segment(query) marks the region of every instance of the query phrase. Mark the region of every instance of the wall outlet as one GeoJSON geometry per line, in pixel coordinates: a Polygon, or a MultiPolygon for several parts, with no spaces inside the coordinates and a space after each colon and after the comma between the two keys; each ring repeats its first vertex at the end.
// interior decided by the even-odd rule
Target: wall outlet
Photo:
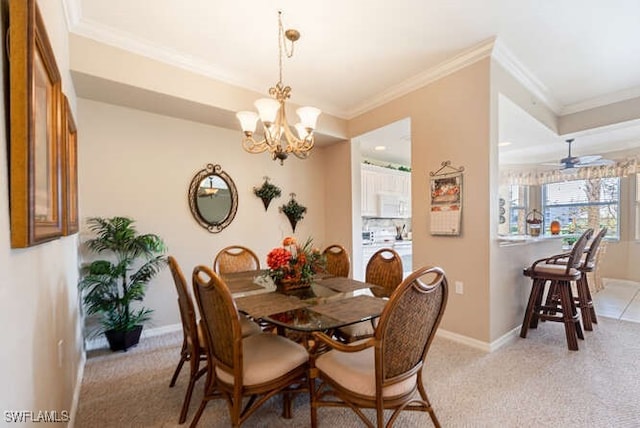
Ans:
{"type": "Polygon", "coordinates": [[[456,294],[463,294],[463,282],[461,281],[455,281],[455,290],[456,294]]]}

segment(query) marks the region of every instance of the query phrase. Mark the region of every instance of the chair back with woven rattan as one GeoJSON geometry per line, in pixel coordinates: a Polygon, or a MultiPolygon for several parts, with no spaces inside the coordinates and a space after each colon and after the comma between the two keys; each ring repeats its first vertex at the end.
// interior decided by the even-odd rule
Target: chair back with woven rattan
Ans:
{"type": "Polygon", "coordinates": [[[340,277],[348,277],[350,270],[350,256],[344,247],[338,244],[334,244],[327,247],[323,252],[326,259],[326,272],[332,275],[340,277]]]}
{"type": "Polygon", "coordinates": [[[376,394],[382,394],[383,383],[398,376],[410,375],[418,372],[421,368],[445,309],[448,296],[448,284],[444,271],[438,267],[422,267],[411,274],[398,286],[391,296],[382,313],[374,337],[382,346],[376,346],[376,360],[379,365],[376,371],[376,394]]]}
{"type": "Polygon", "coordinates": [[[175,285],[178,296],[178,305],[183,328],[184,339],[188,343],[198,348],[200,347],[199,339],[197,329],[196,314],[192,298],[188,290],[186,281],[182,271],[177,261],[173,256],[168,256],[168,263],[175,285]]]}
{"type": "Polygon", "coordinates": [[[383,289],[372,288],[371,291],[377,297],[389,297],[398,285],[402,282],[403,276],[403,270],[402,259],[396,251],[390,248],[384,248],[377,251],[370,259],[367,264],[365,277],[365,281],[370,284],[377,285],[383,289]]]}
{"type": "Polygon", "coordinates": [[[578,269],[582,262],[583,258],[584,250],[587,244],[593,233],[593,229],[587,229],[578,239],[574,244],[568,258],[567,265],[567,273],[569,273],[571,269],[578,269]]]}
{"type": "Polygon", "coordinates": [[[214,260],[213,267],[214,271],[218,274],[240,272],[260,269],[260,263],[258,257],[253,251],[246,247],[237,245],[229,246],[219,251],[214,260]]]}
{"type": "Polygon", "coordinates": [[[241,349],[242,343],[242,334],[238,312],[230,291],[222,279],[215,273],[205,266],[195,266],[193,273],[193,289],[204,326],[204,331],[209,351],[208,355],[216,366],[237,376],[236,380],[242,379],[241,349]]]}
{"type": "Polygon", "coordinates": [[[606,234],[608,229],[604,226],[599,232],[593,239],[590,245],[583,263],[581,268],[588,270],[593,269],[596,256],[600,246],[602,240],[606,234]]]}

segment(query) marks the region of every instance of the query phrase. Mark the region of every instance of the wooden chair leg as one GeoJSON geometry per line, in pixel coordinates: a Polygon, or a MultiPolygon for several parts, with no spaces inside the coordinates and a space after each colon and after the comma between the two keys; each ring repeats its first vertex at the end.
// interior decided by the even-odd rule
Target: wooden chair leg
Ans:
{"type": "Polygon", "coordinates": [[[538,299],[541,292],[541,285],[545,282],[538,279],[533,279],[532,283],[532,287],[526,310],[521,329],[520,337],[526,338],[528,330],[532,321],[533,316],[536,309],[536,302],[538,299]]]}
{"type": "Polygon", "coordinates": [[[588,283],[585,278],[586,286],[586,293],[590,307],[591,320],[593,324],[598,324],[595,308],[593,304],[593,300],[590,291],[588,283]]]}
{"type": "Polygon", "coordinates": [[[174,387],[180,372],[184,364],[187,359],[185,355],[182,355],[180,360],[175,370],[169,385],[170,387],[174,387]]]}
{"type": "Polygon", "coordinates": [[[582,320],[583,325],[585,331],[593,331],[591,312],[592,306],[589,301],[587,294],[588,294],[588,289],[586,289],[588,286],[586,279],[586,274],[583,273],[582,277],[577,281],[577,295],[578,305],[580,309],[582,320]]]}
{"type": "Polygon", "coordinates": [[[569,350],[578,350],[576,324],[572,312],[572,306],[575,306],[571,300],[570,284],[562,283],[559,288],[560,301],[562,308],[563,320],[567,342],[569,350]]]}
{"type": "Polygon", "coordinates": [[[169,385],[171,387],[175,386],[177,379],[185,361],[189,360],[189,355],[187,342],[186,338],[183,338],[183,343],[181,351],[181,358],[175,370],[169,385]]]}
{"type": "MultiPolygon", "coordinates": [[[[535,279],[538,284],[532,317],[530,323],[528,327],[534,329],[538,327],[538,323],[541,319],[540,315],[544,312],[542,308],[542,302],[546,285],[547,287],[547,279],[535,279]]],[[[550,281],[549,288],[552,289],[555,285],[555,281],[550,281]]],[[[544,319],[541,320],[544,321],[544,319]]]]}

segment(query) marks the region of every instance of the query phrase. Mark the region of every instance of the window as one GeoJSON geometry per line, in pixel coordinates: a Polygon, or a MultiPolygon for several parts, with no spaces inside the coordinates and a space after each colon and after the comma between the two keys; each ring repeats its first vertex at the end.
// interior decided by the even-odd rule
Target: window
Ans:
{"type": "Polygon", "coordinates": [[[509,235],[523,235],[527,233],[525,221],[527,213],[528,203],[528,186],[518,185],[509,185],[509,235]]]}
{"type": "Polygon", "coordinates": [[[544,235],[550,235],[549,228],[550,223],[555,220],[559,221],[561,225],[561,234],[579,234],[590,227],[596,230],[604,226],[608,228],[607,237],[614,238],[619,238],[620,188],[620,180],[617,176],[612,178],[600,178],[577,180],[547,184],[542,186],[542,208],[544,216],[544,235]]]}

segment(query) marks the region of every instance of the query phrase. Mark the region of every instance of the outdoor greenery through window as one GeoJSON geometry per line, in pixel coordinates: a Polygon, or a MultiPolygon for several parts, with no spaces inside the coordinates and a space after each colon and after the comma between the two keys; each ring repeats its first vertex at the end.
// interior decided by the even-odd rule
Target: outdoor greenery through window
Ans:
{"type": "Polygon", "coordinates": [[[525,220],[528,209],[528,201],[529,197],[528,186],[520,185],[511,185],[509,188],[509,235],[522,235],[527,234],[525,220]]]}
{"type": "Polygon", "coordinates": [[[542,207],[544,218],[544,235],[550,235],[549,228],[550,223],[555,220],[559,221],[561,226],[561,234],[580,234],[588,228],[592,228],[596,231],[603,227],[608,227],[607,237],[617,239],[619,235],[620,191],[620,180],[617,176],[612,178],[600,178],[577,180],[546,184],[542,186],[542,207]]]}

